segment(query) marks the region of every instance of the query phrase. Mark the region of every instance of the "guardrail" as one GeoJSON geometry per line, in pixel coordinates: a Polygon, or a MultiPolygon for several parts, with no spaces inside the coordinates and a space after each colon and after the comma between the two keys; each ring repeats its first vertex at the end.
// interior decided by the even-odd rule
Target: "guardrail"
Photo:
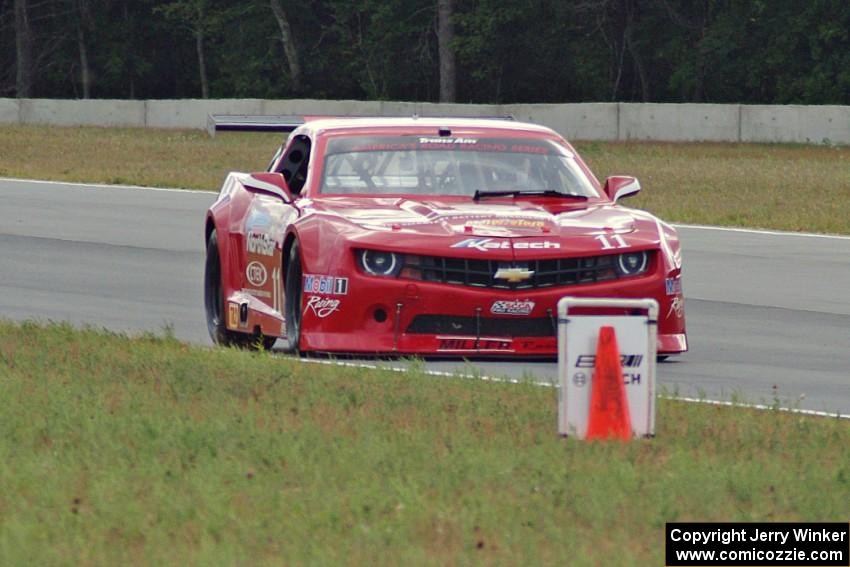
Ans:
{"type": "Polygon", "coordinates": [[[0,99],[0,123],[69,126],[79,125],[206,129],[209,114],[260,115],[382,115],[393,116],[418,115],[511,116],[551,127],[569,139],[608,141],[646,140],[651,141],[694,141],[829,144],[850,145],[850,106],[624,103],[513,104],[505,105],[419,103],[411,102],[297,99],[285,100],[237,99],[198,100],[100,100],[0,99]]]}

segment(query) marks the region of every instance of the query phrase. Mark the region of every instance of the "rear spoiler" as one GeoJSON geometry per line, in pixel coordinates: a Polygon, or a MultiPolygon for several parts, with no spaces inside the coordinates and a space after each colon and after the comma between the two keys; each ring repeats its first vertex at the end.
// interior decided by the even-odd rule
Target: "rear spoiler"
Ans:
{"type": "Polygon", "coordinates": [[[276,132],[290,132],[305,123],[304,117],[298,116],[274,115],[239,115],[209,114],[207,124],[207,130],[212,138],[217,131],[253,131],[276,132]]]}
{"type": "MultiPolygon", "coordinates": [[[[217,131],[244,131],[267,132],[291,132],[308,121],[323,118],[343,118],[342,116],[324,116],[262,115],[243,115],[209,114],[207,124],[207,130],[212,138],[217,131]]],[[[442,115],[430,116],[413,114],[413,118],[483,119],[513,121],[514,117],[509,115],[505,116],[461,116],[457,115],[451,116],[442,115]]],[[[394,116],[372,116],[350,115],[345,118],[385,118],[394,116]]]]}

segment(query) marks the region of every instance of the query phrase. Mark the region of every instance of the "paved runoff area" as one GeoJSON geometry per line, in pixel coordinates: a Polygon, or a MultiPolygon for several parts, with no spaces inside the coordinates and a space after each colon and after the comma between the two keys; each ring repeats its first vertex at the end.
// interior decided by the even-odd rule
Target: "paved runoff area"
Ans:
{"type": "MultiPolygon", "coordinates": [[[[850,414],[850,377],[850,238],[683,226],[679,228],[684,248],[684,283],[690,352],[658,366],[658,382],[671,394],[717,399],[735,399],[764,404],[850,414]]],[[[204,211],[215,200],[215,193],[0,179],[0,317],[16,320],[63,320],[126,332],[155,331],[170,326],[179,339],[209,345],[203,312],[204,211]]],[[[553,362],[483,362],[433,361],[426,363],[431,370],[476,372],[495,377],[528,377],[550,383],[556,380],[557,365],[553,362]]]]}

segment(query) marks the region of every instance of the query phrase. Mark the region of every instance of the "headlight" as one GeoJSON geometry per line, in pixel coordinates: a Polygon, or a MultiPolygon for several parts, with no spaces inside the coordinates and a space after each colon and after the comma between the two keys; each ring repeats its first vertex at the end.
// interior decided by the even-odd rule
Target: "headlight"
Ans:
{"type": "Polygon", "coordinates": [[[621,254],[618,258],[617,265],[619,273],[624,276],[633,276],[645,272],[648,266],[648,254],[644,251],[640,252],[632,252],[621,254]]]}
{"type": "Polygon", "coordinates": [[[359,253],[359,261],[360,265],[365,272],[371,275],[393,277],[398,275],[403,265],[403,257],[391,252],[387,252],[371,250],[361,250],[359,253]]]}

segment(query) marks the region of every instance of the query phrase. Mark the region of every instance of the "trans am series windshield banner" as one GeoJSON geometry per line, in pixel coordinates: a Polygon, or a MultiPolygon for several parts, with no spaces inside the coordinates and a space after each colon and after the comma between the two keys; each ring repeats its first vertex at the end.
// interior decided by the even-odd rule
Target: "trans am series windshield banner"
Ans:
{"type": "Polygon", "coordinates": [[[457,137],[448,136],[397,136],[393,137],[350,137],[334,139],[329,142],[326,154],[331,155],[343,153],[402,151],[468,151],[549,155],[566,155],[565,150],[550,140],[530,139],[457,137]]]}

